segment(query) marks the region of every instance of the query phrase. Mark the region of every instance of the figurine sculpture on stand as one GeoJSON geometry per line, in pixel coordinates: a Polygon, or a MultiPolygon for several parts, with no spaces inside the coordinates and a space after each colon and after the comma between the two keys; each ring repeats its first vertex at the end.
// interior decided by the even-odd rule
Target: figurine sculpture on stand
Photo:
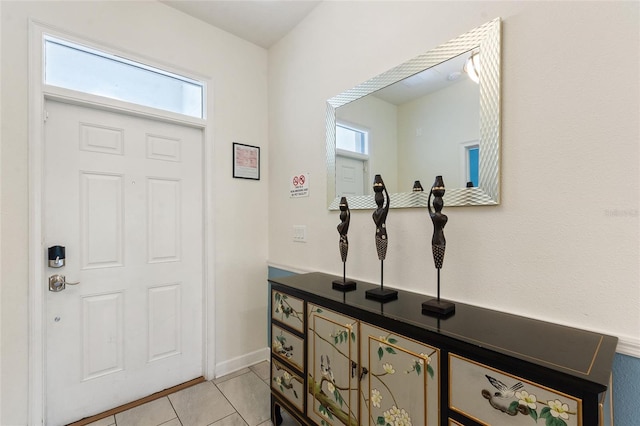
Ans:
{"type": "Polygon", "coordinates": [[[383,266],[388,245],[388,237],[386,229],[386,219],[388,214],[390,203],[390,198],[380,174],[375,176],[373,185],[374,197],[377,207],[372,216],[376,227],[376,232],[375,237],[377,254],[381,264],[381,271],[380,288],[372,289],[366,291],[366,298],[385,302],[397,299],[399,293],[394,290],[384,289],[383,279],[384,275],[383,266]]]}
{"type": "Polygon", "coordinates": [[[443,197],[445,193],[445,188],[442,176],[437,176],[430,192],[427,205],[434,228],[432,240],[432,249],[435,266],[437,270],[437,298],[428,300],[422,303],[422,314],[435,314],[439,316],[447,316],[455,313],[455,303],[440,299],[440,271],[442,267],[445,252],[446,244],[444,233],[444,228],[448,219],[446,215],[442,213],[443,205],[443,197]],[[431,198],[433,194],[433,209],[431,206],[431,198]]]}
{"type": "Polygon", "coordinates": [[[345,292],[357,289],[356,288],[356,282],[346,280],[346,263],[348,251],[348,240],[347,235],[350,222],[350,212],[346,197],[341,197],[339,206],[341,223],[337,227],[340,236],[339,245],[339,249],[343,266],[343,276],[342,280],[334,280],[331,288],[345,292]]]}

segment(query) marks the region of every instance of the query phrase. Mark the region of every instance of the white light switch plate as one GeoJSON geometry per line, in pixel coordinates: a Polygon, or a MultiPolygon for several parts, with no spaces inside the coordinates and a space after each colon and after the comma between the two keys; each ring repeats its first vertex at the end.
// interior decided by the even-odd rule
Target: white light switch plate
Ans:
{"type": "Polygon", "coordinates": [[[296,242],[306,242],[306,225],[293,225],[293,241],[296,242]]]}

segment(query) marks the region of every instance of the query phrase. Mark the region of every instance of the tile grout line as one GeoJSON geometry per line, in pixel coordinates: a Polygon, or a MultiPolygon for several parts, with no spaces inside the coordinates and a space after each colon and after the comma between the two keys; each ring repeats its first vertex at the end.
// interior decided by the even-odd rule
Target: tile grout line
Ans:
{"type": "MultiPolygon", "coordinates": [[[[269,383],[265,380],[263,380],[261,376],[252,368],[250,368],[254,366],[249,366],[247,372],[230,378],[219,383],[221,384],[234,379],[244,376],[248,374],[252,374],[260,381],[265,383],[269,387],[269,383]]],[[[217,384],[212,382],[224,397],[234,409],[238,416],[243,420],[246,425],[251,426],[258,426],[263,424],[264,422],[260,423],[257,425],[251,425],[242,415],[229,399],[222,389],[217,384]]],[[[265,422],[270,421],[271,417],[270,416],[265,422]]]]}
{"type": "MultiPolygon", "coordinates": [[[[181,420],[173,403],[171,400],[170,395],[167,395],[166,397],[174,412],[178,421],[180,424],[180,426],[183,426],[182,420],[181,420]]],[[[169,420],[170,421],[174,419],[169,420]]],[[[167,423],[166,421],[165,423],[167,423]]],[[[159,426],[161,426],[160,424],[159,426]]]]}
{"type": "MultiPolygon", "coordinates": [[[[248,366],[246,372],[226,379],[218,383],[214,383],[215,379],[209,380],[220,393],[224,399],[233,409],[233,413],[230,413],[229,415],[215,421],[214,424],[235,414],[248,426],[256,426],[266,424],[268,425],[271,420],[270,416],[265,422],[259,423],[256,425],[251,425],[243,415],[239,412],[237,408],[223,391],[220,385],[229,381],[245,376],[250,373],[251,373],[260,381],[265,383],[269,389],[270,386],[269,377],[264,380],[257,370],[251,367],[254,366],[248,366]]],[[[168,394],[158,399],[167,398],[167,401],[170,405],[174,413],[175,417],[157,425],[160,426],[173,422],[177,419],[180,426],[184,426],[183,421],[178,414],[175,406],[170,397],[173,394],[168,394]]],[[[118,426],[118,422],[114,413],[112,416],[112,423],[109,423],[110,426],[118,426]]],[[[201,383],[206,383],[206,381],[202,381],[201,383]]]]}
{"type": "MultiPolygon", "coordinates": [[[[235,413],[241,418],[246,425],[251,426],[244,417],[240,413],[221,388],[216,384],[212,382],[227,401],[233,408],[235,413]]],[[[231,378],[219,383],[224,383],[228,381],[251,373],[256,374],[249,367],[249,371],[247,372],[231,378]]],[[[234,413],[230,414],[231,415],[234,413]]]]}
{"type": "Polygon", "coordinates": [[[234,415],[234,414],[238,414],[239,417],[248,425],[248,424],[237,411],[234,411],[234,412],[214,422],[207,426],[211,426],[215,424],[216,423],[221,422],[221,421],[230,417],[234,415]]]}

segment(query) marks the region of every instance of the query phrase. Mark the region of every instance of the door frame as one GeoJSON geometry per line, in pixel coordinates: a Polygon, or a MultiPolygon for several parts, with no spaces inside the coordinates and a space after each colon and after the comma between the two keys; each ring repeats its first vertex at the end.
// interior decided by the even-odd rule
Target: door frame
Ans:
{"type": "MultiPolygon", "coordinates": [[[[362,176],[363,178],[362,194],[358,195],[370,195],[370,191],[368,189],[368,184],[373,181],[371,174],[370,160],[370,156],[367,154],[362,154],[354,152],[344,150],[340,149],[336,149],[335,157],[336,171],[338,166],[338,157],[346,158],[354,160],[361,161],[363,166],[362,176]]],[[[337,190],[338,181],[336,172],[336,196],[340,196],[337,190]]]]}
{"type": "Polygon", "coordinates": [[[46,418],[46,321],[44,317],[46,298],[46,291],[44,270],[46,254],[42,249],[43,237],[43,185],[45,100],[52,100],[142,117],[200,129],[202,133],[203,165],[202,181],[203,189],[203,245],[202,318],[203,322],[202,343],[202,373],[207,381],[215,377],[215,295],[214,182],[213,118],[212,79],[171,64],[162,63],[133,52],[89,40],[39,21],[29,19],[29,62],[28,129],[29,167],[29,247],[28,310],[29,314],[28,357],[29,370],[28,385],[28,425],[44,425],[46,418]],[[204,82],[205,118],[199,119],[110,99],[46,85],[43,79],[43,38],[45,34],[54,36],[118,55],[204,82]]]}

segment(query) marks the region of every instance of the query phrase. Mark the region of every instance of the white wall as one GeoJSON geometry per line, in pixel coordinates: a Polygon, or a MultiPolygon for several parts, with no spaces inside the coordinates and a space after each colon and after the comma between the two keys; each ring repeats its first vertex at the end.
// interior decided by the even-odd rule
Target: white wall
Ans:
{"type": "Polygon", "coordinates": [[[406,103],[398,107],[398,126],[399,164],[403,165],[399,170],[399,181],[406,185],[420,179],[426,190],[431,186],[436,175],[442,175],[446,188],[462,188],[466,186],[465,169],[461,163],[461,143],[478,140],[480,132],[479,107],[479,88],[471,79],[465,78],[464,80],[411,102],[406,103]],[[416,134],[419,128],[422,135],[416,134]]]}
{"type": "Polygon", "coordinates": [[[419,180],[428,187],[436,175],[442,175],[448,188],[460,188],[465,187],[464,168],[461,162],[461,143],[478,140],[480,131],[479,114],[479,87],[471,80],[466,78],[454,84],[398,106],[371,95],[346,104],[336,109],[336,120],[368,130],[370,159],[369,166],[371,177],[366,184],[370,188],[374,175],[381,174],[387,189],[390,193],[411,191],[414,181],[419,180]]]}
{"type": "MultiPolygon", "coordinates": [[[[503,19],[503,94],[502,201],[501,206],[447,208],[447,251],[442,272],[442,297],[523,315],[610,333],[621,337],[623,350],[640,356],[639,203],[639,21],[638,2],[324,2],[269,53],[270,198],[269,259],[274,265],[341,274],[336,228],[339,214],[326,210],[325,133],[325,100],[500,15],[503,19]],[[289,176],[301,171],[310,172],[310,198],[290,199],[287,193],[289,176]],[[292,243],[292,224],[307,224],[307,244],[292,243]]],[[[424,209],[391,210],[388,218],[389,248],[385,265],[385,285],[431,294],[435,293],[435,274],[430,247],[432,226],[424,209]]],[[[369,210],[352,212],[347,273],[354,278],[379,282],[379,266],[374,247],[374,227],[369,210]]]]}
{"type": "Polygon", "coordinates": [[[399,192],[398,185],[398,176],[397,117],[397,106],[372,96],[368,96],[356,101],[342,106],[336,110],[336,120],[342,120],[350,124],[355,124],[368,130],[370,160],[369,165],[370,180],[364,184],[368,187],[369,194],[373,194],[372,185],[374,174],[381,174],[384,179],[385,186],[389,192],[399,192]]]}
{"type": "Polygon", "coordinates": [[[157,2],[5,2],[0,4],[2,21],[1,38],[2,111],[1,206],[1,250],[6,256],[1,259],[1,387],[2,425],[19,425],[27,422],[28,346],[28,149],[28,67],[28,21],[30,17],[84,37],[149,59],[210,77],[214,83],[210,95],[214,97],[214,125],[209,142],[214,144],[215,256],[216,363],[227,368],[240,357],[264,348],[266,340],[266,290],[267,186],[266,180],[256,181],[232,179],[231,149],[233,141],[262,146],[262,176],[268,176],[267,109],[267,51],[216,29],[157,2]]]}

